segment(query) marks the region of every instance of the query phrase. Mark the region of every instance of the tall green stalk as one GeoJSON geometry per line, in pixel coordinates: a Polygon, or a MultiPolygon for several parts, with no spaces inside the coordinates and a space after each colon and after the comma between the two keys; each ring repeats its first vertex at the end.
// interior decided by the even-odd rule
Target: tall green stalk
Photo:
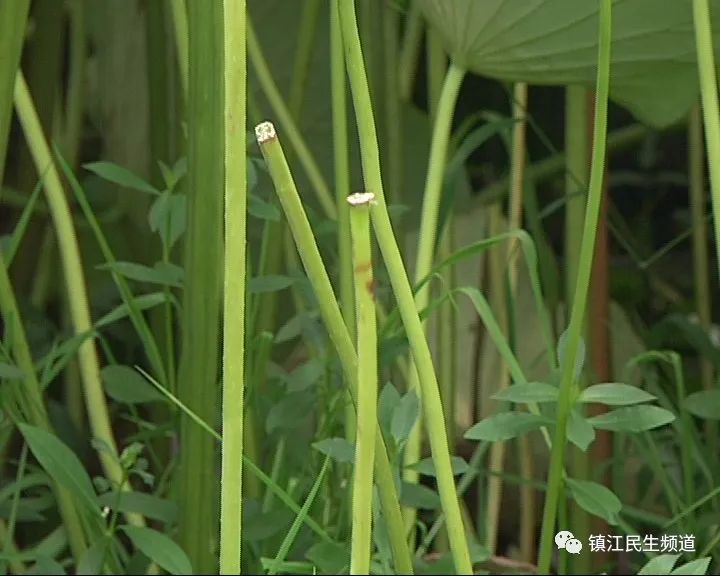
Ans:
{"type": "Polygon", "coordinates": [[[556,516],[561,492],[563,488],[563,474],[567,433],[566,429],[576,387],[575,367],[580,341],[582,337],[597,228],[601,205],[605,164],[610,66],[612,0],[602,0],[600,4],[599,21],[598,63],[596,89],[596,101],[593,132],[593,151],[587,204],[575,291],[569,325],[567,332],[565,355],[563,361],[556,420],[555,436],[553,441],[548,476],[548,484],[544,508],[538,565],[540,573],[549,574],[556,516]]]}
{"type": "Polygon", "coordinates": [[[30,5],[30,0],[8,0],[0,4],[0,186],[3,181],[4,170],[12,113],[13,92],[16,74],[20,61],[30,5]]]}
{"type": "MultiPolygon", "coordinates": [[[[37,171],[43,182],[48,203],[57,235],[73,329],[76,335],[85,334],[92,330],[89,301],[78,242],[70,208],[26,83],[20,70],[15,81],[15,106],[37,171]]],[[[93,339],[86,339],[79,347],[79,360],[87,410],[93,436],[105,446],[99,452],[99,458],[108,479],[121,489],[128,490],[123,469],[118,460],[118,454],[100,376],[99,360],[93,339]]],[[[129,521],[137,525],[143,525],[144,521],[141,515],[135,513],[127,515],[129,521]]]]}
{"type": "Polygon", "coordinates": [[[244,404],[246,226],[246,96],[246,44],[245,40],[246,4],[244,0],[223,0],[224,65],[225,211],[224,301],[223,341],[222,460],[220,538],[220,574],[240,574],[241,565],[242,491],[243,420],[244,404]]]}
{"type": "Polygon", "coordinates": [[[184,0],[170,0],[171,11],[176,48],[176,55],[183,96],[187,100],[189,89],[189,29],[187,9],[184,0]]]}
{"type": "MultiPolygon", "coordinates": [[[[708,260],[708,233],[705,212],[704,165],[704,151],[701,110],[699,105],[693,108],[690,117],[688,136],[688,152],[690,203],[692,221],[692,234],[693,268],[696,308],[700,325],[704,330],[709,330],[711,322],[710,278],[708,260]]],[[[704,388],[710,390],[713,386],[713,369],[711,360],[704,357],[701,361],[701,381],[704,388]]],[[[713,420],[707,420],[705,429],[710,453],[718,453],[717,425],[713,420]]]]}
{"type": "MultiPolygon", "coordinates": [[[[194,2],[187,3],[189,32],[188,153],[188,176],[186,181],[188,200],[188,218],[185,248],[185,274],[182,354],[179,368],[178,395],[186,406],[206,422],[216,422],[218,417],[218,368],[222,279],[223,211],[224,177],[223,37],[221,33],[223,21],[222,2],[194,2]]],[[[217,539],[218,478],[216,472],[215,442],[183,415],[180,428],[180,455],[177,496],[180,506],[179,540],[198,573],[217,571],[215,543],[217,539]]]]}
{"type": "Polygon", "coordinates": [[[372,545],[373,466],[377,423],[377,340],[371,243],[370,238],[370,205],[374,198],[373,193],[357,193],[348,197],[352,242],[357,334],[357,415],[352,505],[352,526],[350,574],[369,574],[372,545]]]}
{"type": "MultiPolygon", "coordinates": [[[[358,392],[357,373],[358,358],[349,333],[342,316],[316,242],[274,127],[271,123],[265,122],[255,128],[256,136],[281,203],[307,275],[316,297],[321,317],[340,360],[343,372],[356,405],[358,392]]],[[[375,472],[381,506],[387,529],[397,573],[412,573],[413,569],[411,558],[405,538],[403,522],[394,482],[394,478],[381,433],[377,432],[376,437],[375,460],[375,472]]]]}
{"type": "Polygon", "coordinates": [[[365,187],[376,195],[377,205],[372,208],[371,214],[373,226],[387,269],[410,344],[422,391],[422,401],[442,506],[447,518],[448,535],[457,573],[472,574],[472,567],[453,476],[440,394],[430,352],[415,304],[411,287],[393,231],[384,196],[379,155],[377,135],[358,32],[354,1],[350,0],[335,0],[340,2],[340,14],[347,65],[358,128],[365,187]]]}
{"type": "MultiPolygon", "coordinates": [[[[351,338],[355,339],[355,326],[351,239],[347,198],[350,192],[350,179],[346,84],[345,65],[337,3],[330,1],[330,34],[331,84],[334,173],[335,195],[338,218],[337,227],[339,270],[339,289],[341,310],[351,338]]],[[[348,438],[354,438],[354,407],[348,402],[346,412],[346,434],[348,438]]]]}

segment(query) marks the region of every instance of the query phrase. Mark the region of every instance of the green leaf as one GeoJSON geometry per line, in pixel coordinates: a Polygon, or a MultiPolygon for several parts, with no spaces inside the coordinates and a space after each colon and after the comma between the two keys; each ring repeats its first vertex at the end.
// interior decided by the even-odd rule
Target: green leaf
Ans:
{"type": "Polygon", "coordinates": [[[610,405],[628,405],[651,401],[657,399],[653,395],[635,386],[618,383],[603,383],[590,386],[584,389],[579,396],[579,401],[585,403],[600,403],[610,405]]]}
{"type": "Polygon", "coordinates": [[[401,400],[401,396],[395,387],[391,382],[387,382],[380,393],[378,403],[378,420],[383,434],[388,438],[392,437],[391,430],[391,426],[393,415],[401,400]]]}
{"type": "Polygon", "coordinates": [[[101,506],[105,507],[124,513],[138,513],[148,518],[170,524],[176,521],[178,513],[178,507],[174,502],[149,494],[133,491],[124,491],[119,494],[114,491],[100,495],[98,499],[101,506]]]}
{"type": "Polygon", "coordinates": [[[622,504],[615,494],[603,485],[589,481],[576,480],[571,478],[567,478],[566,483],[572,497],[579,506],[589,513],[602,518],[612,525],[617,525],[619,521],[618,515],[622,508],[622,504]]]}
{"type": "MultiPolygon", "coordinates": [[[[420,0],[420,5],[430,25],[436,28],[445,47],[455,62],[477,74],[506,81],[523,81],[531,84],[556,85],[579,84],[594,87],[597,52],[598,3],[572,0],[499,0],[480,2],[476,0],[420,0]]],[[[610,97],[626,107],[642,121],[660,127],[669,125],[685,116],[697,98],[698,90],[692,11],[689,1],[668,2],[658,11],[657,0],[636,0],[613,4],[610,97]]],[[[713,12],[713,29],[718,31],[718,15],[713,12]]]]}
{"type": "Polygon", "coordinates": [[[277,429],[284,429],[286,430],[296,428],[309,420],[312,416],[316,401],[314,395],[303,392],[297,393],[288,393],[278,402],[274,403],[270,409],[266,421],[266,432],[271,433],[277,429]]]}
{"type": "Polygon", "coordinates": [[[38,555],[34,565],[28,570],[27,574],[59,575],[65,575],[66,573],[62,565],[55,560],[45,555],[38,555]]]}
{"type": "Polygon", "coordinates": [[[312,445],[316,450],[337,461],[343,463],[350,463],[354,461],[354,445],[344,438],[335,437],[318,441],[312,445]]]}
{"type": "Polygon", "coordinates": [[[156,188],[129,170],[111,162],[103,161],[98,162],[88,163],[83,165],[84,168],[94,173],[100,177],[108,181],[124,187],[159,196],[160,192],[156,188]]]}
{"type": "Polygon", "coordinates": [[[585,452],[595,438],[595,432],[593,427],[583,415],[574,407],[570,414],[567,427],[567,434],[568,440],[574,444],[584,452],[585,452]]]}
{"type": "Polygon", "coordinates": [[[588,419],[591,425],[596,428],[613,431],[636,432],[640,432],[656,428],[670,423],[675,420],[675,416],[666,409],[655,406],[634,406],[614,410],[588,419]]]}
{"type": "Polygon", "coordinates": [[[649,560],[638,572],[638,576],[651,575],[657,574],[658,575],[668,575],[671,573],[674,566],[681,554],[661,554],[649,560]]]}
{"type": "Polygon", "coordinates": [[[696,416],[705,419],[720,420],[720,389],[716,389],[699,391],[689,395],[685,398],[684,405],[685,409],[696,416]]]}
{"type": "MultiPolygon", "coordinates": [[[[414,470],[423,475],[435,477],[436,473],[433,460],[429,457],[407,467],[412,470],[414,470]]],[[[451,456],[451,463],[453,475],[457,475],[464,474],[469,468],[468,464],[463,458],[456,456],[451,456]]]]}
{"type": "Polygon", "coordinates": [[[159,566],[172,574],[193,574],[192,566],[186,554],[174,541],[164,534],[150,528],[135,526],[125,525],[120,528],[132,542],[134,546],[159,566]]]}
{"type": "Polygon", "coordinates": [[[402,505],[412,508],[421,509],[433,510],[440,507],[440,499],[437,493],[433,490],[423,485],[419,484],[403,482],[401,488],[401,494],[400,501],[402,505]]]}
{"type": "Polygon", "coordinates": [[[279,291],[287,288],[293,285],[296,281],[296,279],[288,276],[276,275],[269,275],[252,278],[248,281],[247,288],[248,294],[259,294],[279,291]]]}
{"type": "Polygon", "coordinates": [[[689,562],[674,569],[671,573],[673,575],[689,575],[704,576],[707,572],[712,557],[707,557],[705,558],[697,559],[689,562]]]}
{"type": "Polygon", "coordinates": [[[552,424],[552,420],[544,416],[521,412],[505,412],[494,415],[482,420],[470,428],[464,435],[465,439],[493,442],[511,439],[546,425],[552,424]]]}
{"type": "Polygon", "coordinates": [[[0,362],[0,378],[5,379],[23,379],[24,375],[23,371],[19,368],[17,366],[5,363],[0,362]]]}
{"type": "Polygon", "coordinates": [[[317,382],[323,375],[325,371],[325,367],[320,360],[313,358],[284,376],[284,380],[286,383],[288,392],[299,392],[308,388],[317,382]]]}
{"type": "Polygon", "coordinates": [[[321,574],[342,574],[345,569],[349,566],[350,558],[350,553],[348,545],[331,542],[319,542],[309,548],[304,556],[318,568],[321,574]]]}
{"type": "Polygon", "coordinates": [[[247,207],[248,213],[252,216],[261,220],[266,220],[275,222],[280,221],[280,217],[281,217],[279,209],[274,205],[265,201],[256,195],[254,194],[249,194],[247,207]]]}
{"type": "Polygon", "coordinates": [[[73,494],[78,502],[82,503],[91,514],[100,516],[100,507],[90,478],[75,453],[55,436],[44,430],[27,424],[19,423],[19,428],[33,454],[48,475],[73,494]]]}
{"type": "Polygon", "coordinates": [[[86,576],[101,574],[107,551],[107,547],[112,545],[112,540],[106,536],[102,536],[91,545],[80,559],[76,571],[77,576],[86,576]]]}
{"type": "Polygon", "coordinates": [[[402,398],[393,413],[391,424],[391,434],[397,444],[400,445],[407,440],[418,418],[420,410],[420,402],[414,390],[409,390],[402,398]]]}
{"type": "Polygon", "coordinates": [[[153,232],[158,233],[164,244],[169,249],[173,247],[176,242],[186,230],[187,220],[187,197],[183,194],[173,194],[166,191],[154,202],[148,214],[148,220],[150,228],[153,232]]]}
{"type": "MultiPolygon", "coordinates": [[[[168,301],[167,296],[162,291],[134,297],[132,301],[139,311],[149,309],[160,305],[168,301]]],[[[126,303],[122,303],[110,312],[105,315],[96,322],[96,327],[101,328],[123,319],[129,316],[129,309],[126,303]]]]}
{"type": "Polygon", "coordinates": [[[558,388],[550,384],[539,382],[531,382],[527,383],[519,383],[503,389],[494,394],[492,398],[496,400],[505,401],[516,403],[532,403],[555,402],[558,398],[558,388]]]}
{"type": "Polygon", "coordinates": [[[131,280],[176,287],[181,287],[184,273],[183,269],[176,265],[170,263],[160,262],[156,263],[152,268],[147,266],[135,263],[117,261],[119,262],[106,263],[98,266],[98,269],[109,270],[131,280]]]}
{"type": "Polygon", "coordinates": [[[153,386],[140,374],[135,370],[130,367],[122,365],[110,365],[102,368],[101,375],[105,385],[105,390],[109,396],[118,402],[129,404],[137,404],[161,401],[165,400],[161,393],[153,386]]]}

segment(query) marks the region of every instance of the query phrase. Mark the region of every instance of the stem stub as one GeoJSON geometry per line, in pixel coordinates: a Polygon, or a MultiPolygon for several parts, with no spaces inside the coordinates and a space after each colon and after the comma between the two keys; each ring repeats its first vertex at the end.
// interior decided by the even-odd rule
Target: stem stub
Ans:
{"type": "Polygon", "coordinates": [[[375,194],[371,192],[357,192],[347,196],[347,203],[354,207],[366,205],[371,205],[376,204],[375,194]]]}
{"type": "Polygon", "coordinates": [[[255,126],[255,132],[256,138],[259,144],[263,144],[276,138],[277,136],[275,128],[272,122],[268,121],[265,121],[255,126]]]}

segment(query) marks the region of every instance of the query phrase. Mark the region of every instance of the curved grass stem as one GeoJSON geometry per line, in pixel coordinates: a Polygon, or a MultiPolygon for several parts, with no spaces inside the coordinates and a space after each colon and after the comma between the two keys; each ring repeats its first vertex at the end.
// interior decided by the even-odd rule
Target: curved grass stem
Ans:
{"type": "Polygon", "coordinates": [[[365,188],[375,194],[377,203],[371,210],[372,223],[386,266],[410,344],[422,391],[422,403],[436,471],[441,503],[447,518],[448,535],[456,571],[462,574],[472,574],[472,567],[453,475],[440,393],[430,352],[416,307],[412,291],[392,227],[384,196],[380,164],[377,135],[358,30],[354,2],[347,0],[338,0],[340,9],[340,15],[347,65],[358,128],[365,188]]]}
{"type": "MultiPolygon", "coordinates": [[[[31,97],[22,72],[18,71],[15,84],[15,106],[35,164],[46,191],[47,200],[57,233],[59,250],[66,282],[70,313],[75,333],[79,335],[91,331],[92,327],[88,297],[77,238],[69,206],[31,97]]],[[[114,439],[100,376],[100,367],[94,340],[86,339],[79,348],[79,361],[88,415],[93,436],[104,444],[105,448],[98,453],[103,469],[109,480],[122,490],[130,490],[119,462],[117,446],[114,439]]],[[[127,518],[133,524],[144,525],[144,518],[138,513],[128,513],[127,518]]]]}
{"type": "Polygon", "coordinates": [[[588,196],[578,268],[578,272],[566,342],[566,349],[563,361],[555,430],[548,475],[548,487],[545,500],[538,565],[541,574],[549,573],[556,516],[563,483],[565,452],[567,436],[566,428],[573,401],[573,393],[575,386],[575,365],[584,326],[584,321],[602,197],[607,135],[607,119],[610,69],[612,0],[602,0],[600,4],[599,25],[598,61],[592,159],[588,196]]]}

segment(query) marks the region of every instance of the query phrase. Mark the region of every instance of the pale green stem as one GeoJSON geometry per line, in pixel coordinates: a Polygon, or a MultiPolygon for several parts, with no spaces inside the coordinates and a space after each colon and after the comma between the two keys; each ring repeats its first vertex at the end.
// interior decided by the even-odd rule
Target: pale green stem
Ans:
{"type": "Polygon", "coordinates": [[[338,217],[334,199],[320,169],[305,142],[294,119],[273,79],[250,21],[248,19],[247,28],[247,53],[261,87],[281,127],[287,135],[288,139],[316,194],[319,202],[326,216],[332,219],[338,217]]]}
{"type": "Polygon", "coordinates": [[[288,102],[289,109],[293,117],[298,120],[301,115],[307,77],[316,35],[318,18],[322,3],[318,0],[306,0],[303,9],[302,16],[299,26],[298,40],[295,50],[295,56],[293,68],[293,75],[288,102]]]}
{"type": "Polygon", "coordinates": [[[246,117],[246,45],[245,40],[246,6],[244,0],[223,0],[224,40],[225,208],[224,305],[223,339],[222,460],[220,538],[220,574],[239,574],[241,566],[243,419],[244,403],[246,230],[246,139],[245,135],[246,117]]]}
{"type": "Polygon", "coordinates": [[[370,235],[369,207],[375,196],[370,193],[358,193],[349,197],[353,263],[357,334],[357,415],[352,504],[352,521],[350,574],[369,574],[372,545],[373,466],[377,420],[377,338],[374,296],[374,284],[370,235]]]}
{"type": "MultiPolygon", "coordinates": [[[[303,207],[274,127],[271,123],[265,122],[256,127],[256,135],[287,219],[306,272],[314,291],[321,316],[338,355],[353,398],[357,399],[357,355],[347,328],[344,322],[311,228],[303,207]]],[[[377,433],[375,455],[376,477],[379,496],[396,567],[397,573],[412,573],[413,568],[404,534],[404,529],[392,472],[381,433],[377,433]]]]}
{"type": "MultiPolygon", "coordinates": [[[[709,330],[711,322],[710,278],[708,260],[708,234],[705,213],[704,154],[701,111],[699,106],[695,106],[691,112],[688,139],[690,204],[692,219],[692,233],[694,284],[697,314],[699,321],[704,330],[709,330]]],[[[714,386],[712,361],[704,357],[701,361],[701,379],[703,387],[708,390],[714,386]]],[[[711,420],[706,420],[705,430],[710,453],[718,453],[717,424],[711,420]]]]}
{"type": "Polygon", "coordinates": [[[439,390],[431,356],[398,245],[395,238],[384,197],[376,129],[358,33],[354,1],[338,0],[340,4],[340,14],[347,65],[358,128],[365,187],[376,195],[377,203],[371,212],[373,226],[388,272],[411,347],[415,364],[420,374],[420,384],[422,388],[422,401],[431,449],[437,475],[438,486],[442,507],[446,515],[449,538],[456,571],[461,574],[472,574],[472,567],[453,475],[439,390]]]}
{"type": "Polygon", "coordinates": [[[70,6],[71,11],[70,62],[70,73],[68,83],[68,92],[66,100],[66,109],[64,127],[64,156],[66,161],[74,170],[77,166],[78,152],[82,134],[84,105],[86,54],[85,50],[86,46],[85,17],[86,6],[84,0],[73,0],[70,6]]]}
{"type": "Polygon", "coordinates": [[[400,97],[404,103],[410,102],[417,68],[417,63],[422,36],[423,26],[423,20],[418,1],[413,1],[410,5],[405,27],[405,33],[402,43],[399,60],[399,69],[400,77],[399,82],[400,90],[400,97]]]}
{"type": "Polygon", "coordinates": [[[186,9],[185,0],[170,0],[176,47],[176,55],[178,63],[179,74],[184,98],[187,100],[189,85],[189,52],[188,29],[188,18],[186,9]]]}
{"type": "MultiPolygon", "coordinates": [[[[15,87],[15,104],[33,159],[46,191],[47,200],[57,233],[58,243],[67,289],[68,303],[75,333],[79,335],[91,331],[92,327],[88,297],[77,238],[72,220],[71,212],[45,138],[27,86],[21,72],[17,73],[15,87]]],[[[118,452],[113,434],[100,376],[100,367],[94,340],[86,339],[79,347],[79,360],[84,389],[87,411],[93,436],[104,444],[104,449],[99,450],[99,457],[107,478],[122,490],[129,490],[129,486],[124,481],[124,472],[118,460],[118,452]]],[[[142,515],[128,512],[127,519],[135,525],[145,525],[142,515]]]]}
{"type": "Polygon", "coordinates": [[[612,0],[602,0],[600,6],[598,60],[592,160],[588,198],[575,292],[567,335],[567,343],[563,365],[556,419],[555,436],[552,445],[548,476],[548,485],[545,502],[538,564],[540,573],[549,573],[558,504],[563,484],[566,439],[566,428],[575,390],[575,365],[583,329],[595,244],[597,226],[602,198],[605,163],[610,65],[612,0]]]}
{"type": "MultiPolygon", "coordinates": [[[[346,206],[346,199],[350,192],[350,177],[345,66],[340,25],[336,2],[330,2],[330,42],[333,143],[336,203],[338,216],[337,225],[339,268],[339,289],[341,310],[351,338],[355,339],[355,326],[351,243],[349,223],[349,213],[346,206]]],[[[355,413],[352,404],[348,401],[346,412],[346,434],[349,439],[354,437],[354,423],[355,413]]]]}

